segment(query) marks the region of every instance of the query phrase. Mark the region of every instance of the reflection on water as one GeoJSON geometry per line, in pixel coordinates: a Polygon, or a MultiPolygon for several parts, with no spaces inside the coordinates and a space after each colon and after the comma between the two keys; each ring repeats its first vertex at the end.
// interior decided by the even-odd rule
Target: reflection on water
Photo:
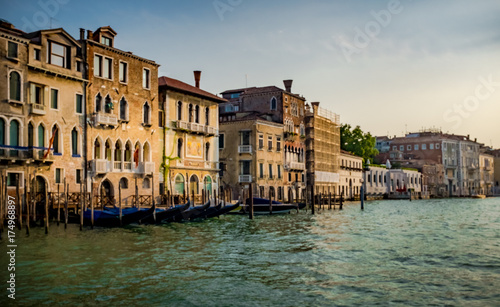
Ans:
{"type": "MultiPolygon", "coordinates": [[[[158,305],[238,306],[259,305],[302,306],[333,305],[384,305],[388,302],[404,305],[497,305],[500,301],[500,199],[464,200],[388,201],[367,202],[364,211],[359,211],[359,204],[346,205],[343,211],[325,210],[314,216],[304,213],[275,216],[260,216],[253,220],[240,216],[230,216],[193,223],[177,223],[160,226],[133,226],[123,229],[99,229],[79,231],[77,226],[71,225],[66,229],[52,225],[49,236],[45,236],[42,229],[32,229],[32,235],[27,238],[22,231],[17,233],[17,302],[26,305],[86,304],[127,305],[149,304],[158,305]]],[[[6,267],[6,241],[1,244],[0,262],[6,267]]],[[[2,280],[7,280],[7,271],[1,269],[2,280]]],[[[0,298],[0,303],[6,302],[6,294],[0,298]]]]}

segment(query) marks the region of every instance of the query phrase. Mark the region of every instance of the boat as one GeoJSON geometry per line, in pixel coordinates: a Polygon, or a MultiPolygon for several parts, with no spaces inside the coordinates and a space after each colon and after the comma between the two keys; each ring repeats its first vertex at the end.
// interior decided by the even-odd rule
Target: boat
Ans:
{"type": "Polygon", "coordinates": [[[476,195],[472,195],[471,198],[484,199],[486,198],[486,195],[482,194],[474,194],[476,195]]]}
{"type": "Polygon", "coordinates": [[[201,212],[205,211],[210,205],[210,201],[208,201],[208,202],[202,205],[197,206],[189,208],[189,209],[181,211],[176,214],[172,215],[165,219],[161,220],[163,222],[180,222],[184,220],[190,220],[190,218],[195,216],[201,212]]]}
{"type": "MultiPolygon", "coordinates": [[[[151,208],[137,209],[139,208],[122,208],[122,218],[120,223],[120,210],[118,207],[99,209],[94,209],[94,226],[109,227],[114,227],[125,226],[138,221],[146,216],[151,215],[155,209],[153,205],[151,208]]],[[[84,211],[84,225],[92,225],[92,209],[88,209],[84,211]]]]}
{"type": "Polygon", "coordinates": [[[165,220],[169,219],[183,212],[189,208],[191,203],[189,199],[187,202],[188,203],[177,205],[168,209],[158,208],[155,213],[156,217],[152,213],[137,221],[140,223],[149,224],[158,224],[165,220]]]}
{"type": "Polygon", "coordinates": [[[206,218],[210,218],[217,217],[224,214],[228,213],[240,207],[240,202],[238,202],[235,204],[227,205],[214,212],[210,212],[206,214],[206,218]]]}
{"type": "MultiPolygon", "coordinates": [[[[253,211],[255,215],[272,214],[281,214],[288,213],[292,210],[298,210],[299,206],[296,204],[284,204],[280,202],[276,201],[271,201],[272,205],[270,210],[269,200],[264,198],[260,198],[254,197],[253,200],[253,211]]],[[[247,213],[250,210],[249,199],[247,199],[244,209],[247,213]]]]}
{"type": "Polygon", "coordinates": [[[218,211],[222,208],[222,202],[221,200],[217,206],[210,206],[204,210],[203,211],[199,211],[196,213],[192,214],[189,218],[189,220],[200,219],[208,218],[206,217],[210,214],[212,214],[218,211]]]}

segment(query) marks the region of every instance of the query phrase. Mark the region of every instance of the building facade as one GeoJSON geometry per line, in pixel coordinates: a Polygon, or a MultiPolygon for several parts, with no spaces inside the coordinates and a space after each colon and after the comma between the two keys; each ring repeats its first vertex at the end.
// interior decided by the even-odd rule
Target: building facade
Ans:
{"type": "Polygon", "coordinates": [[[322,193],[337,193],[340,179],[339,175],[340,135],[340,117],[334,113],[320,107],[318,102],[312,102],[310,106],[306,106],[305,120],[306,132],[306,158],[307,180],[308,186],[313,186],[315,194],[322,193]]]}
{"type": "Polygon", "coordinates": [[[87,64],[89,85],[87,89],[86,110],[87,127],[85,136],[86,154],[89,162],[87,168],[89,184],[101,204],[112,204],[116,202],[120,187],[122,198],[126,204],[132,204],[135,195],[159,195],[160,182],[164,179],[159,176],[162,152],[163,135],[159,128],[160,100],[158,96],[158,66],[155,62],[115,48],[114,45],[117,34],[110,26],[98,28],[95,32],[88,30],[86,40],[82,29],[80,35],[85,60],[87,64]]]}
{"type": "Polygon", "coordinates": [[[422,174],[416,170],[408,169],[388,169],[382,166],[370,165],[365,169],[364,176],[364,187],[367,198],[374,197],[394,198],[405,197],[411,192],[415,197],[421,197],[426,195],[422,195],[422,174]]]}
{"type": "Polygon", "coordinates": [[[285,90],[274,86],[244,88],[224,91],[221,95],[229,101],[221,105],[219,110],[221,118],[219,122],[223,123],[225,119],[230,121],[236,118],[238,113],[243,112],[251,112],[266,116],[271,121],[281,124],[283,128],[283,135],[281,141],[283,144],[283,177],[285,189],[293,192],[295,198],[303,198],[305,191],[305,177],[306,173],[305,168],[305,123],[304,116],[305,98],[297,94],[292,93],[292,80],[284,80],[285,90]]]}
{"type": "Polygon", "coordinates": [[[222,174],[221,181],[222,186],[231,190],[233,199],[243,196],[243,191],[248,189],[252,185],[253,196],[262,197],[272,197],[282,201],[294,201],[300,186],[285,186],[283,154],[283,125],[275,122],[268,117],[251,112],[241,112],[230,121],[224,120],[220,122],[219,146],[220,158],[220,166],[222,174]]]}
{"type": "Polygon", "coordinates": [[[363,183],[363,158],[354,155],[346,151],[341,150],[339,157],[339,165],[340,169],[339,176],[338,194],[343,195],[347,199],[354,199],[359,198],[360,192],[361,187],[363,183]]]}
{"type": "Polygon", "coordinates": [[[495,180],[495,157],[485,151],[481,151],[479,155],[480,183],[479,191],[476,192],[479,194],[490,196],[494,194],[495,180]]]}
{"type": "Polygon", "coordinates": [[[195,70],[195,87],[175,79],[160,76],[159,83],[159,99],[162,104],[161,110],[164,112],[165,124],[162,130],[163,136],[163,153],[159,152],[162,159],[162,165],[160,171],[166,179],[165,189],[169,191],[178,199],[180,195],[195,195],[195,201],[200,201],[202,195],[212,196],[214,192],[219,186],[219,172],[218,163],[219,159],[218,140],[219,123],[218,104],[226,101],[226,100],[200,89],[199,84],[201,72],[195,70]]]}

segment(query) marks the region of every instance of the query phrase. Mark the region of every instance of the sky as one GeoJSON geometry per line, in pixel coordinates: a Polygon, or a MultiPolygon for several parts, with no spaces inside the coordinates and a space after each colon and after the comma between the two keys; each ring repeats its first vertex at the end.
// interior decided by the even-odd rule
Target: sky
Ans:
{"type": "Polygon", "coordinates": [[[79,28],[94,30],[101,26],[111,26],[117,33],[114,46],[160,63],[159,73],[194,85],[193,70],[202,70],[201,88],[213,93],[241,87],[275,85],[284,89],[282,80],[293,79],[292,92],[304,96],[308,102],[319,101],[321,106],[340,115],[341,122],[356,126],[373,135],[401,136],[405,133],[434,128],[450,133],[468,135],[489,146],[500,147],[500,0],[467,1],[463,0],[311,0],[266,1],[262,0],[232,0],[92,1],[60,0],[12,1],[0,0],[0,18],[8,20],[18,28],[27,31],[62,27],[75,38],[79,38],[79,28]]]}

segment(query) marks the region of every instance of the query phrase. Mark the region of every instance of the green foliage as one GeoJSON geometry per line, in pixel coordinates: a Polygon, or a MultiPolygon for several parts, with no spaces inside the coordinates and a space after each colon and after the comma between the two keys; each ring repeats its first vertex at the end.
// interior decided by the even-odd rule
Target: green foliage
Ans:
{"type": "Polygon", "coordinates": [[[372,136],[369,132],[365,133],[360,129],[360,125],[353,128],[348,124],[342,125],[340,130],[341,134],[341,149],[350,152],[355,155],[363,158],[365,162],[369,159],[372,161],[377,154],[378,156],[378,151],[375,147],[376,143],[376,138],[372,136]]]}

